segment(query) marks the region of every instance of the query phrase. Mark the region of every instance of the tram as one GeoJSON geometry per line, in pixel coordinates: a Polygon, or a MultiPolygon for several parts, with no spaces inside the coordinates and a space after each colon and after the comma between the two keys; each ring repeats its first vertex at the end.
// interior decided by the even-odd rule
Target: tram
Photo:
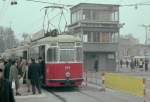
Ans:
{"type": "Polygon", "coordinates": [[[56,37],[48,37],[35,41],[31,43],[31,47],[29,53],[31,58],[38,59],[36,58],[41,57],[43,60],[44,58],[45,66],[44,71],[42,71],[43,73],[43,81],[45,85],[50,87],[69,86],[80,86],[83,80],[83,72],[82,49],[82,44],[80,39],[76,37],[69,35],[59,35],[56,37]]]}
{"type": "Polygon", "coordinates": [[[15,59],[20,58],[20,57],[24,59],[28,59],[28,53],[29,45],[25,44],[27,45],[23,45],[9,49],[7,49],[3,54],[2,52],[2,57],[6,59],[10,59],[8,58],[15,59]]]}

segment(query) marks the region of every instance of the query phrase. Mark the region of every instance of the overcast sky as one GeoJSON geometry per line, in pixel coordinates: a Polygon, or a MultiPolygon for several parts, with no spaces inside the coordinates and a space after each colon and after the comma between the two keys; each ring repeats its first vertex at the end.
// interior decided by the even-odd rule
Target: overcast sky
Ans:
{"type": "MultiPolygon", "coordinates": [[[[30,33],[30,34],[35,32],[41,29],[42,27],[44,14],[44,10],[39,10],[45,6],[48,6],[48,4],[35,3],[30,1],[22,0],[17,0],[19,5],[13,6],[10,5],[10,0],[6,0],[6,1],[1,0],[0,3],[0,25],[2,26],[9,27],[11,26],[15,31],[18,38],[20,38],[22,33],[25,32],[30,33]]],[[[137,10],[133,7],[129,7],[123,6],[125,7],[120,7],[120,23],[125,23],[125,26],[121,29],[120,33],[125,35],[126,34],[133,34],[133,36],[141,40],[140,41],[140,42],[144,42],[145,40],[145,29],[139,26],[142,24],[150,25],[150,5],[146,5],[148,6],[139,6],[137,10]]],[[[48,1],[54,3],[59,3],[75,5],[79,3],[91,3],[110,4],[118,4],[122,5],[129,4],[133,4],[141,2],[147,1],[149,0],[40,0],[43,1],[48,1]]],[[[58,10],[51,10],[49,16],[53,16],[57,14],[58,12],[58,10]]],[[[69,19],[69,8],[68,11],[65,11],[65,14],[69,23],[70,20],[69,19]]],[[[56,20],[54,19],[53,23],[56,23],[56,20]]]]}

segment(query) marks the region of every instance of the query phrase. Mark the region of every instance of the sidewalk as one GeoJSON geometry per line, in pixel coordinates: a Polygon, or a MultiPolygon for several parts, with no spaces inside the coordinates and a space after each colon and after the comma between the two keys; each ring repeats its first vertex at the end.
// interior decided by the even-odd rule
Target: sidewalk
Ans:
{"type": "Polygon", "coordinates": [[[22,80],[20,80],[20,86],[19,90],[18,90],[21,95],[22,96],[16,96],[15,94],[15,90],[14,93],[15,98],[29,98],[34,97],[32,98],[37,97],[44,97],[45,95],[43,91],[42,90],[42,94],[35,93],[37,94],[33,95],[32,93],[32,89],[30,87],[30,92],[28,92],[27,85],[22,83],[22,80]]]}

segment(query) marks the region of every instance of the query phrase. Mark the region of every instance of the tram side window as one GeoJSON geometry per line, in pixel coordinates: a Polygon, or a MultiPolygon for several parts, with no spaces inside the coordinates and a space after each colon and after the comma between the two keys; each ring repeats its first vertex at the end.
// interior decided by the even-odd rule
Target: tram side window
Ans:
{"type": "Polygon", "coordinates": [[[56,48],[49,48],[47,51],[47,61],[51,62],[56,61],[57,61],[56,56],[56,48]]]}
{"type": "Polygon", "coordinates": [[[39,56],[39,52],[38,47],[34,47],[30,49],[30,58],[33,58],[37,60],[39,56]]]}

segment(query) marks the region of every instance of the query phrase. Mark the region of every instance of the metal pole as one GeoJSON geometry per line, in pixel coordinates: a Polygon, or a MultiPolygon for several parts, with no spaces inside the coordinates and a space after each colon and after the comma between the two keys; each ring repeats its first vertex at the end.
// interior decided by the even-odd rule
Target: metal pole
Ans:
{"type": "Polygon", "coordinates": [[[150,26],[150,25],[144,25],[144,24],[141,26],[145,28],[145,46],[144,53],[145,59],[144,60],[145,64],[144,62],[144,67],[143,67],[145,71],[148,69],[146,68],[147,66],[147,60],[146,55],[147,57],[147,52],[148,46],[147,48],[148,42],[148,29],[150,26]]]}
{"type": "MultiPolygon", "coordinates": [[[[143,26],[145,27],[145,35],[146,33],[145,38],[145,48],[144,55],[146,58],[147,48],[147,30],[148,26],[147,25],[143,26]]],[[[146,63],[146,59],[144,59],[144,63],[145,62],[143,67],[145,72],[146,63]]]]}
{"type": "Polygon", "coordinates": [[[146,33],[145,38],[146,36],[145,41],[145,46],[147,49],[147,34],[148,26],[145,26],[146,33]]]}

